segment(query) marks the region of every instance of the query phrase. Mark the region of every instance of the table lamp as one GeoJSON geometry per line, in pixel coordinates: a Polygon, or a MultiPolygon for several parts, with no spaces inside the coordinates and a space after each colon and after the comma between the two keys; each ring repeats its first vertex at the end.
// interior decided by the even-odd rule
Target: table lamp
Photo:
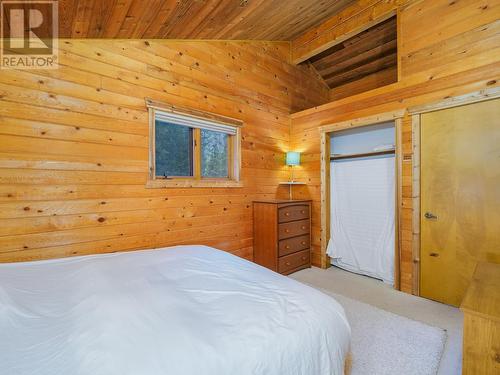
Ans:
{"type": "Polygon", "coordinates": [[[291,167],[291,178],[290,182],[294,182],[293,175],[293,166],[297,166],[300,165],[300,153],[298,152],[290,151],[286,153],[286,165],[291,167]]]}
{"type": "Polygon", "coordinates": [[[299,152],[290,151],[286,153],[286,165],[290,167],[291,168],[291,172],[290,181],[279,183],[281,184],[290,186],[289,187],[289,199],[292,200],[292,185],[302,185],[305,183],[301,182],[294,181],[293,176],[293,166],[297,166],[300,165],[300,152],[299,152]]]}

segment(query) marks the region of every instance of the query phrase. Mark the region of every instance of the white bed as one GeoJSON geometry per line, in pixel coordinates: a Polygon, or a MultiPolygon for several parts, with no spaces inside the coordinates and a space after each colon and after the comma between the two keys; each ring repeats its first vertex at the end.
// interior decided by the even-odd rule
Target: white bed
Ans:
{"type": "Polygon", "coordinates": [[[0,264],[0,374],[11,375],[196,375],[235,375],[256,374],[279,375],[343,375],[344,359],[349,349],[350,329],[342,308],[334,299],[314,289],[225,252],[203,246],[179,246],[161,249],[22,263],[0,264]]]}

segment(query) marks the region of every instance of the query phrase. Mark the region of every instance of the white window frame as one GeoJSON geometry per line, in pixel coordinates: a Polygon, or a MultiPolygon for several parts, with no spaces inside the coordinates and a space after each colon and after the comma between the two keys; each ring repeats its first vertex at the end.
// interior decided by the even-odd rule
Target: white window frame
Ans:
{"type": "MultiPolygon", "coordinates": [[[[188,187],[241,187],[240,175],[241,165],[241,133],[242,121],[227,117],[197,110],[186,109],[164,103],[161,103],[150,99],[146,99],[146,104],[149,114],[149,167],[148,180],[146,184],[146,188],[167,188],[171,187],[175,188],[188,187]],[[193,161],[193,176],[169,177],[156,176],[155,163],[155,125],[157,119],[172,123],[178,126],[186,126],[196,129],[203,129],[221,132],[228,134],[231,138],[228,146],[229,158],[228,172],[229,176],[222,178],[209,178],[201,176],[201,160],[193,161]]],[[[199,136],[200,132],[197,132],[198,137],[194,139],[193,149],[194,153],[201,152],[201,140],[199,136]]],[[[195,154],[192,158],[196,159],[195,154]]]]}

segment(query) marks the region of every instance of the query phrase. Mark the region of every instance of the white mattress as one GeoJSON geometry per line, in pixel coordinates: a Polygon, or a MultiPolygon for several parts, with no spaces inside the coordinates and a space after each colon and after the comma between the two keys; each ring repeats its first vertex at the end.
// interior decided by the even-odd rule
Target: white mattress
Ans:
{"type": "Polygon", "coordinates": [[[161,375],[237,375],[253,374],[282,375],[339,375],[343,373],[343,360],[349,349],[350,329],[342,308],[334,299],[316,290],[225,252],[202,246],[181,246],[154,250],[80,257],[36,262],[0,264],[0,374],[31,375],[161,375]]]}

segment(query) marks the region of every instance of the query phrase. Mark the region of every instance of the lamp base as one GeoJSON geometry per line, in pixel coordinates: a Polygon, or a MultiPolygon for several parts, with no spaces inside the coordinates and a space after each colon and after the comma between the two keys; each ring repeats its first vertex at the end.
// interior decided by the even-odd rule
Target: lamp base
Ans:
{"type": "Polygon", "coordinates": [[[288,185],[289,187],[289,199],[292,200],[292,186],[295,185],[307,185],[303,182],[295,181],[288,181],[286,182],[281,182],[278,184],[283,185],[288,185]]]}

